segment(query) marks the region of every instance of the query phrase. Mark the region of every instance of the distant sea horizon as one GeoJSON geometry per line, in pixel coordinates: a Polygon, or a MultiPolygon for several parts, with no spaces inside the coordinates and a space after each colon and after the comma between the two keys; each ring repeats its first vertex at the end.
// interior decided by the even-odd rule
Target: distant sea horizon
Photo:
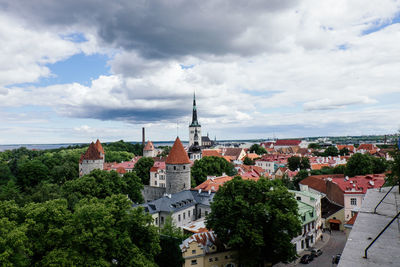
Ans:
{"type": "MultiPolygon", "coordinates": [[[[30,150],[34,149],[37,150],[41,150],[54,149],[71,146],[88,144],[90,143],[60,143],[58,144],[3,144],[5,145],[0,144],[0,152],[8,150],[18,149],[19,148],[24,147],[30,150]]],[[[263,141],[264,140],[258,139],[254,139],[250,140],[219,140],[216,142],[221,143],[246,143],[250,142],[251,143],[263,141]]],[[[156,147],[161,146],[172,146],[174,142],[175,141],[153,141],[153,143],[156,147]]],[[[134,144],[139,143],[141,143],[141,141],[126,141],[126,142],[134,144]]],[[[182,141],[183,145],[187,145],[189,141],[182,141]]],[[[110,142],[103,142],[106,143],[112,143],[110,142]]]]}

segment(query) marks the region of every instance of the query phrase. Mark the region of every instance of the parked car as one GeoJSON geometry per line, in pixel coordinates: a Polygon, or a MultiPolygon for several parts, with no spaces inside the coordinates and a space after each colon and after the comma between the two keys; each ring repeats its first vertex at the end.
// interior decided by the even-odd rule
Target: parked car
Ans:
{"type": "Polygon", "coordinates": [[[312,249],[311,252],[311,254],[315,256],[316,257],[320,256],[321,254],[322,256],[322,250],[318,249],[312,249]]]}
{"type": "Polygon", "coordinates": [[[338,264],[340,260],[341,256],[341,254],[337,254],[336,256],[333,256],[332,260],[332,264],[338,264]]]}
{"type": "Polygon", "coordinates": [[[315,257],[311,254],[305,254],[307,255],[303,255],[301,258],[300,262],[304,264],[307,264],[311,262],[314,258],[315,257]]]}

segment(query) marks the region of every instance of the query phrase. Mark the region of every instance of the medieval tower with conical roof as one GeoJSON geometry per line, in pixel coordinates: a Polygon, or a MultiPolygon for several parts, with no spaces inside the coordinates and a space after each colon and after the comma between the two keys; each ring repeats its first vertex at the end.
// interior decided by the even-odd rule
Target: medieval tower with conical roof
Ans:
{"type": "Polygon", "coordinates": [[[105,158],[105,153],[103,148],[99,140],[97,139],[96,143],[92,142],[87,150],[83,155],[82,153],[79,163],[79,175],[80,177],[87,174],[96,169],[98,169],[103,170],[105,158]]]}
{"type": "Polygon", "coordinates": [[[190,165],[191,163],[187,154],[178,136],[174,143],[166,160],[166,194],[173,194],[179,192],[183,190],[189,190],[191,186],[190,171],[190,165]]]}
{"type": "Polygon", "coordinates": [[[197,132],[198,139],[198,143],[197,145],[201,147],[202,145],[201,130],[201,126],[198,121],[197,116],[197,111],[195,95],[194,93],[193,99],[193,103],[192,120],[191,124],[189,126],[189,145],[187,146],[192,147],[190,146],[194,145],[195,141],[196,130],[197,132]]]}

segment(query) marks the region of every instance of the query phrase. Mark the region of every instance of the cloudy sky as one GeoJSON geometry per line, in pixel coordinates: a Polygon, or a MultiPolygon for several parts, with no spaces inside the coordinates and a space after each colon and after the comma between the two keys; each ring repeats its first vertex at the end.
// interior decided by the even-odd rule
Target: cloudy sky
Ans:
{"type": "Polygon", "coordinates": [[[0,144],[88,142],[99,137],[102,141],[129,140],[141,140],[141,127],[146,127],[147,137],[153,140],[173,140],[177,133],[183,139],[187,140],[193,92],[196,92],[199,119],[204,133],[209,132],[211,138],[224,139],[318,136],[323,135],[348,135],[394,133],[400,126],[400,2],[391,0],[358,0],[293,1],[285,0],[253,1],[205,0],[201,1],[179,0],[117,0],[113,1],[83,0],[56,1],[46,0],[0,0],[0,144]]]}

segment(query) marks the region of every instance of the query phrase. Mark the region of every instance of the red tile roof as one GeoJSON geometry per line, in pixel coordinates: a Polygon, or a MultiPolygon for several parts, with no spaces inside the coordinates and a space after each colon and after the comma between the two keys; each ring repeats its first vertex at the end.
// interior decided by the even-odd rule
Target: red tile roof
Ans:
{"type": "Polygon", "coordinates": [[[213,149],[205,149],[203,150],[202,151],[202,157],[212,156],[221,157],[223,156],[218,152],[220,151],[213,149]]]}
{"type": "Polygon", "coordinates": [[[314,170],[320,170],[324,167],[330,167],[330,164],[326,163],[321,163],[323,164],[311,164],[311,169],[314,170]]]}
{"type": "Polygon", "coordinates": [[[152,142],[150,141],[149,140],[144,148],[144,151],[150,151],[154,150],[154,146],[152,142]]]}
{"type": "Polygon", "coordinates": [[[301,140],[291,139],[286,139],[288,140],[283,139],[281,140],[277,140],[274,145],[275,146],[298,146],[301,142],[301,140]]]}
{"type": "Polygon", "coordinates": [[[95,144],[98,151],[102,153],[102,154],[106,154],[105,153],[101,144],[99,140],[100,139],[97,139],[96,144],[95,144]]]}
{"type": "Polygon", "coordinates": [[[166,161],[166,164],[189,164],[191,163],[187,154],[179,138],[180,137],[177,137],[171,149],[166,161]]]}
{"type": "Polygon", "coordinates": [[[301,181],[300,184],[309,186],[311,188],[319,192],[326,194],[327,192],[326,185],[326,181],[323,179],[312,176],[309,176],[301,181]]]}
{"type": "Polygon", "coordinates": [[[355,222],[357,217],[358,213],[354,213],[356,214],[345,224],[352,225],[354,225],[355,222]]]}
{"type": "Polygon", "coordinates": [[[384,174],[370,174],[372,175],[359,176],[351,177],[347,179],[341,178],[334,178],[333,177],[332,182],[338,185],[341,190],[346,194],[366,194],[367,190],[373,188],[379,188],[385,183],[385,179],[386,175],[384,174]]]}
{"type": "Polygon", "coordinates": [[[116,170],[117,173],[121,174],[125,174],[127,172],[125,168],[121,167],[118,167],[116,170]]]}
{"type": "Polygon", "coordinates": [[[83,160],[96,160],[103,159],[103,158],[100,153],[100,152],[97,147],[95,143],[92,142],[89,146],[87,150],[84,154],[82,154],[80,159],[80,163],[82,163],[83,160]]]}
{"type": "Polygon", "coordinates": [[[372,150],[376,149],[376,146],[373,144],[362,144],[356,149],[359,150],[372,150]]]}
{"type": "Polygon", "coordinates": [[[344,148],[347,148],[350,152],[354,152],[355,151],[355,147],[352,145],[337,145],[338,150],[340,150],[344,148]]]}

